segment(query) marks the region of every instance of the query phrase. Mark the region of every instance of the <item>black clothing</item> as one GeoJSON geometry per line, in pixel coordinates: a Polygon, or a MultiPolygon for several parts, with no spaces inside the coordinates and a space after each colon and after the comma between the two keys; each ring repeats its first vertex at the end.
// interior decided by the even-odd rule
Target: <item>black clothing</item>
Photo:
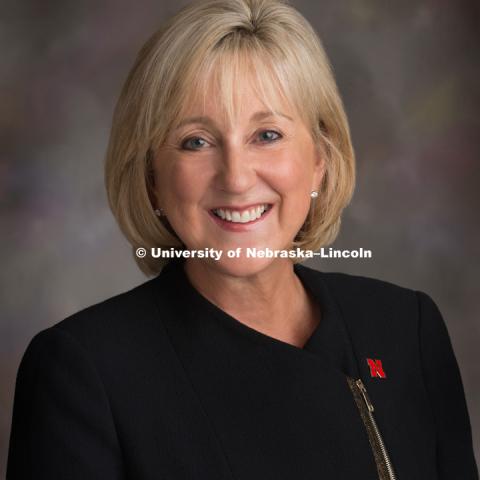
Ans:
{"type": "Polygon", "coordinates": [[[287,480],[379,479],[367,432],[346,378],[361,379],[373,404],[375,417],[398,480],[478,480],[469,420],[461,378],[446,327],[437,307],[428,295],[374,279],[338,273],[323,273],[297,263],[294,271],[321,306],[321,322],[302,349],[250,328],[211,303],[190,284],[181,260],[174,260],[155,278],[131,290],[83,310],[36,334],[28,346],[18,369],[6,479],[197,480],[287,480]],[[382,372],[373,370],[367,361],[381,361],[382,372]]]}

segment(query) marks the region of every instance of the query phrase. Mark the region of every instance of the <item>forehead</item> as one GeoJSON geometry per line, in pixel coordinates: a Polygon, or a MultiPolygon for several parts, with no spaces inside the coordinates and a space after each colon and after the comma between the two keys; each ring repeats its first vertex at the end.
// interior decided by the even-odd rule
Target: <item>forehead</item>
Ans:
{"type": "MultiPolygon", "coordinates": [[[[178,123],[187,117],[198,116],[215,116],[218,121],[224,121],[228,126],[242,119],[250,119],[254,113],[263,112],[277,113],[281,112],[293,119],[297,114],[292,100],[269,69],[258,71],[252,63],[240,66],[224,62],[217,65],[209,71],[199,74],[187,90],[187,98],[180,112],[178,123]]],[[[256,115],[259,120],[260,115],[256,115]]]]}

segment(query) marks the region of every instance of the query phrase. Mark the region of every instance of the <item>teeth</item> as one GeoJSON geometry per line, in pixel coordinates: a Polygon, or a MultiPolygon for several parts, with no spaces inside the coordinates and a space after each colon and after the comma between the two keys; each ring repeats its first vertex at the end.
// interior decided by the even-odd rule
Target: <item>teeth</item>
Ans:
{"type": "Polygon", "coordinates": [[[230,221],[234,223],[245,223],[253,221],[260,217],[268,208],[268,204],[264,204],[241,212],[235,210],[219,209],[214,209],[213,211],[216,215],[225,220],[230,221]]]}

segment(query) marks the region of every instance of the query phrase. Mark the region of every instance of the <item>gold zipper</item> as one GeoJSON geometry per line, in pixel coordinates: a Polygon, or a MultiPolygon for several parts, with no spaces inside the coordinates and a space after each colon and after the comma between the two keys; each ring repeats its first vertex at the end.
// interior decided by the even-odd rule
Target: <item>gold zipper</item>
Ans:
{"type": "Polygon", "coordinates": [[[373,415],[374,409],[373,405],[367,393],[367,391],[361,379],[355,380],[347,375],[347,381],[352,392],[357,406],[359,409],[362,420],[366,428],[369,440],[374,456],[380,480],[396,480],[396,476],[382,437],[373,415]]]}

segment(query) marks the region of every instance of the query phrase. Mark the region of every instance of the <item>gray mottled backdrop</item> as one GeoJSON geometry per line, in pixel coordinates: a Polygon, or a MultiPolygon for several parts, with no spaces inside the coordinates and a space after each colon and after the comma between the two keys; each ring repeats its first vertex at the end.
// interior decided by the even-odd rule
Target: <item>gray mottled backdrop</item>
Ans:
{"type": "MultiPolygon", "coordinates": [[[[350,120],[358,164],[358,183],[353,202],[345,214],[343,228],[335,246],[345,248],[367,247],[375,252],[372,260],[314,262],[316,268],[373,276],[429,293],[439,305],[448,327],[461,369],[472,421],[477,457],[480,451],[479,261],[480,121],[479,2],[472,0],[411,0],[392,2],[377,0],[291,0],[320,33],[331,59],[350,120]]],[[[34,334],[82,308],[134,286],[145,280],[136,268],[125,240],[120,234],[107,207],[102,176],[102,165],[113,106],[123,81],[139,47],[160,22],[186,1],[121,0],[83,1],[4,2],[0,24],[1,79],[0,108],[1,137],[0,180],[2,277],[0,331],[0,477],[4,476],[16,372],[24,350],[34,334]]]]}

